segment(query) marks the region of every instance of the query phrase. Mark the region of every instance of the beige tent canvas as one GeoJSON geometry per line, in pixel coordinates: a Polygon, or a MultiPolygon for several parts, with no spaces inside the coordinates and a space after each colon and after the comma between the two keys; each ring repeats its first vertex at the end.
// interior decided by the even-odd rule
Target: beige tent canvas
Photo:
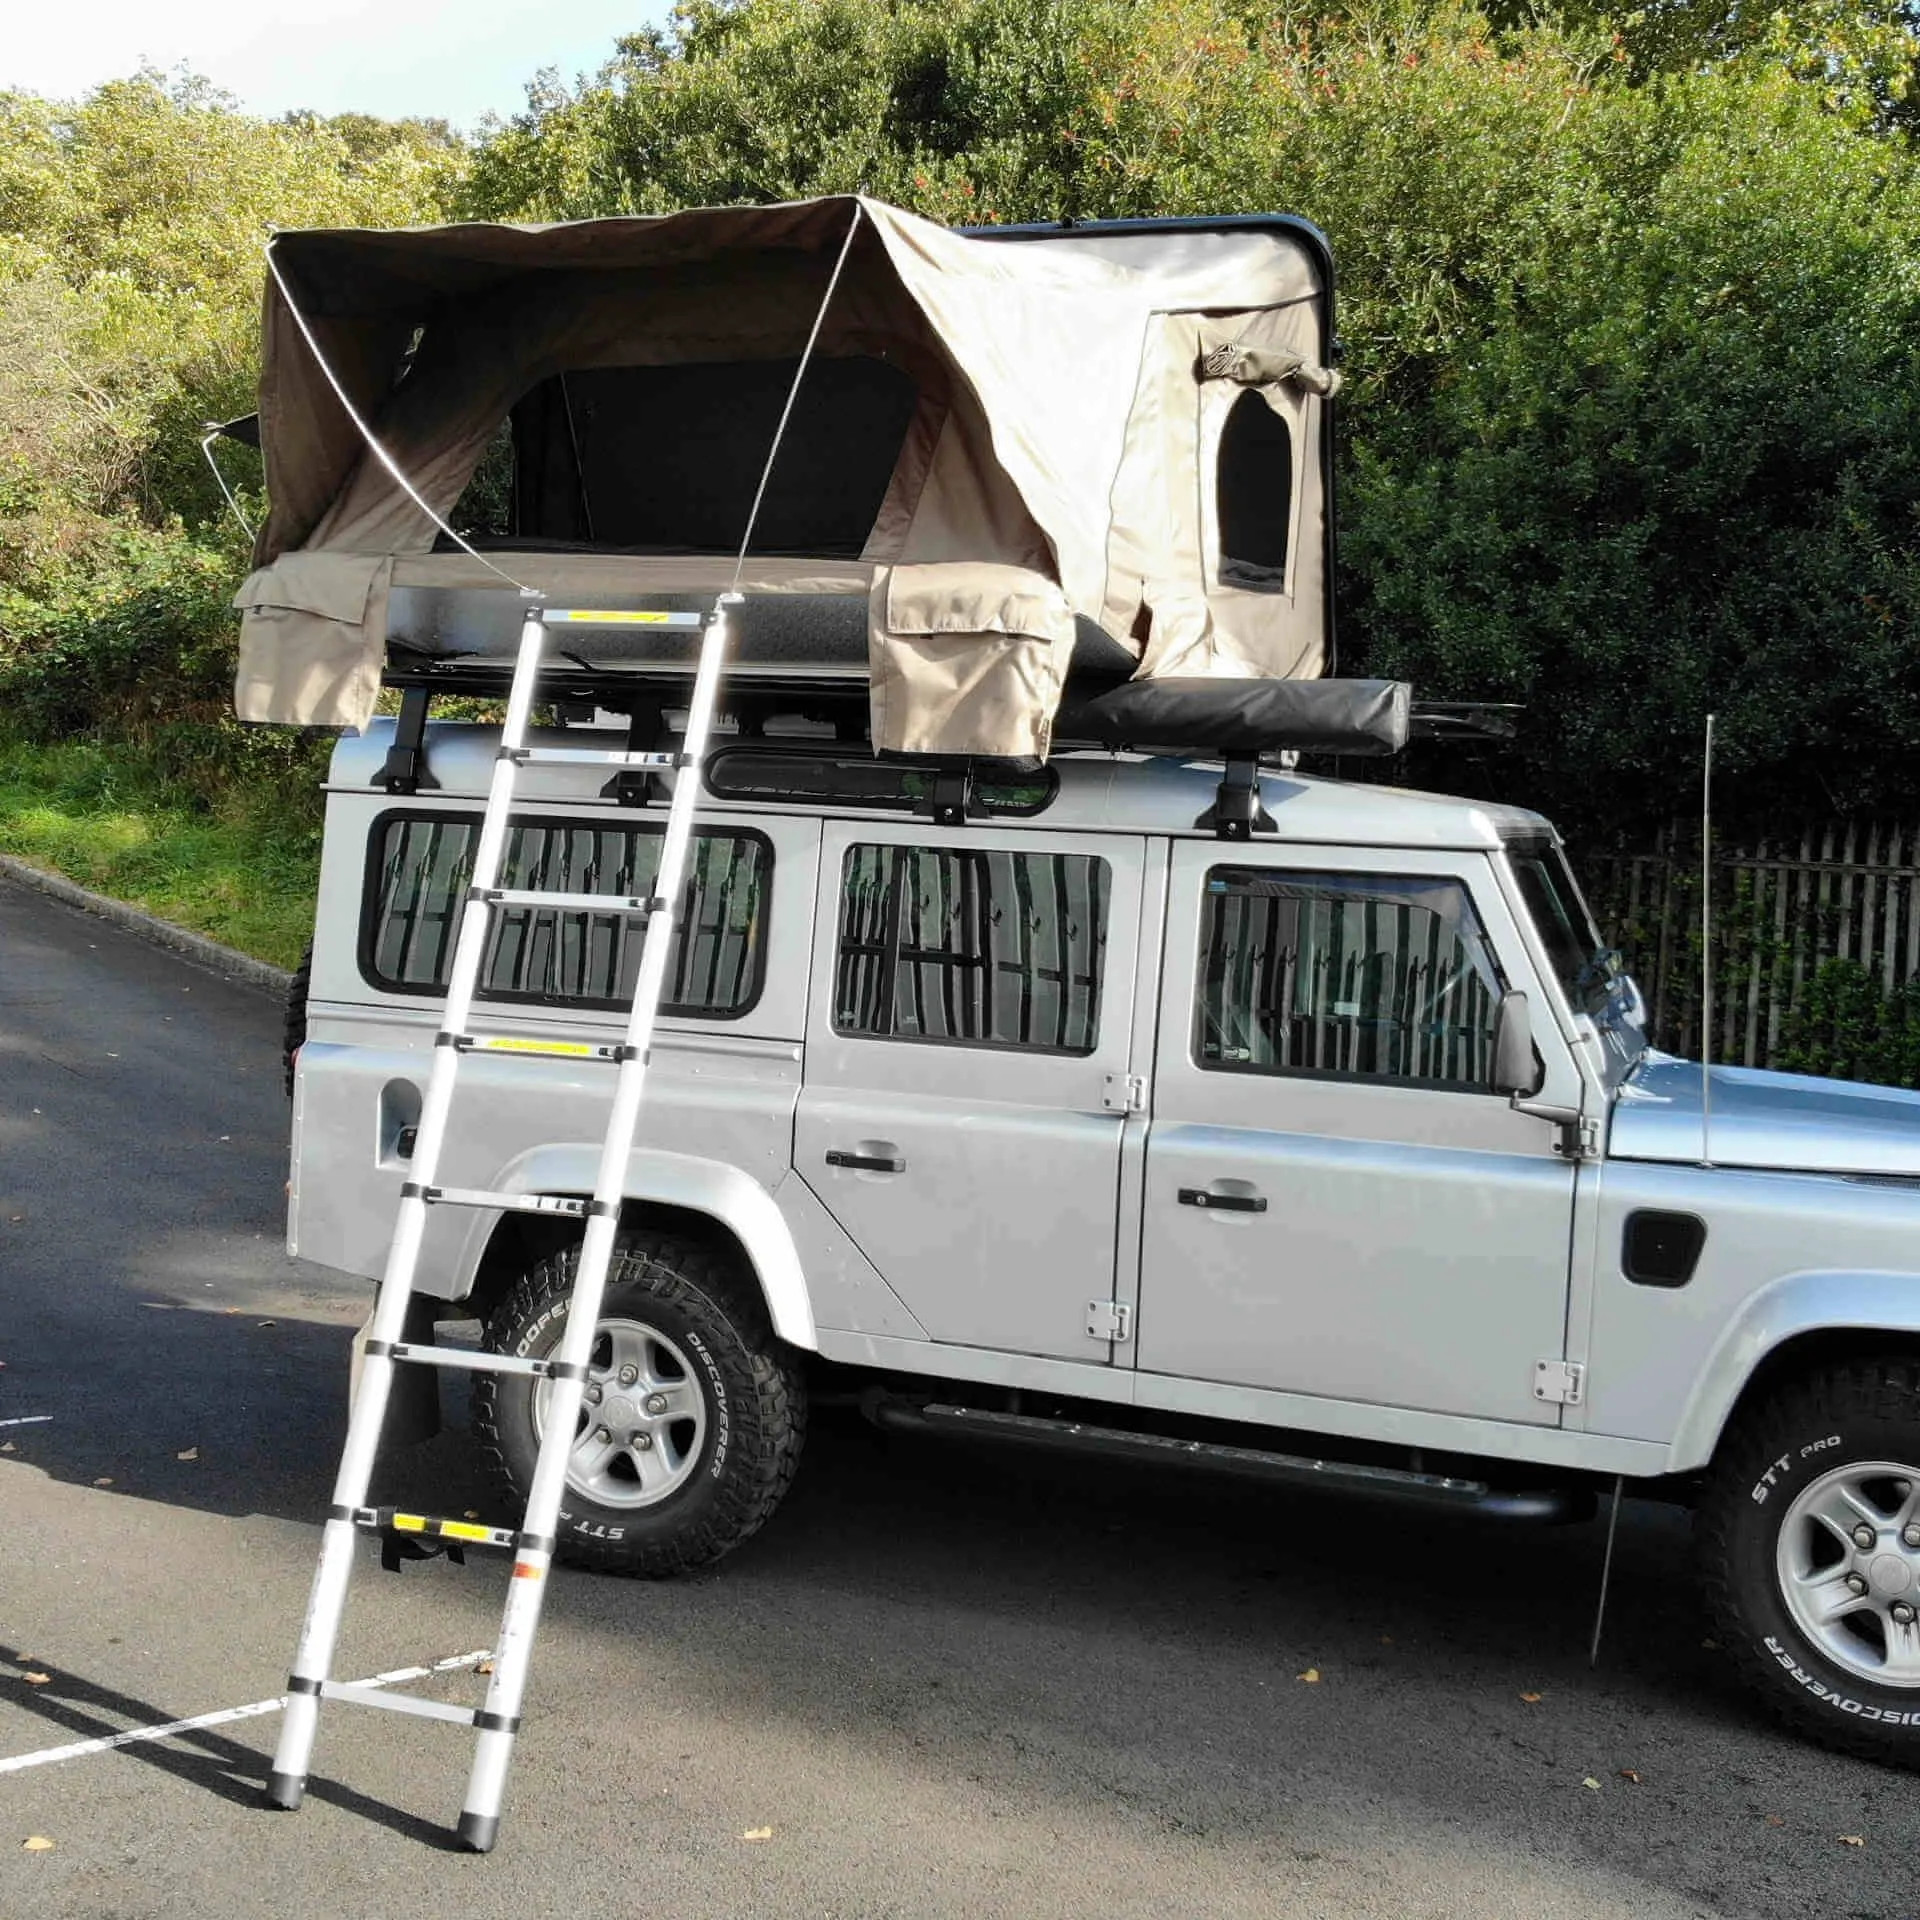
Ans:
{"type": "Polygon", "coordinates": [[[1076,636],[1096,626],[1142,678],[1302,679],[1325,672],[1331,647],[1327,473],[1332,282],[1326,245],[1307,223],[1274,217],[955,233],[869,199],[828,200],[550,225],[282,233],[272,244],[259,415],[270,508],[244,588],[237,709],[244,720],[362,726],[377,696],[395,601],[423,590],[501,597],[488,610],[518,609],[516,582],[561,604],[624,605],[726,587],[803,347],[820,330],[770,473],[741,583],[748,596],[857,596],[865,605],[875,747],[906,752],[1044,756],[1076,636]],[[342,393],[387,457],[374,456],[342,393]],[[437,515],[482,554],[448,542],[437,515]]]}

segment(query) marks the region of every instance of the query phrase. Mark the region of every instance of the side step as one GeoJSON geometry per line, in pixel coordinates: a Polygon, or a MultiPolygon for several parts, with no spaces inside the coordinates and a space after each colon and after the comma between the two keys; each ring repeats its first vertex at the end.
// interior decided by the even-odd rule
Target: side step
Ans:
{"type": "Polygon", "coordinates": [[[884,1429],[931,1436],[964,1437],[1047,1448],[1092,1457],[1191,1466],[1239,1477],[1407,1500],[1510,1520],[1565,1524],[1591,1519],[1596,1501],[1590,1488],[1570,1486],[1507,1490],[1476,1480],[1102,1427],[1077,1421],[906,1400],[874,1394],[862,1404],[868,1417],[884,1429]]]}

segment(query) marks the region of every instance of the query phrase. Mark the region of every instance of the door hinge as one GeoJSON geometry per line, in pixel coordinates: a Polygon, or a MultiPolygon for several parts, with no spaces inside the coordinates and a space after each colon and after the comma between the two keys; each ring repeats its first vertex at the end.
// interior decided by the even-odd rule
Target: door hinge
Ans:
{"type": "Polygon", "coordinates": [[[1586,1373],[1585,1365],[1561,1360],[1541,1360],[1534,1367],[1533,1397],[1543,1402],[1572,1406],[1580,1405],[1583,1401],[1586,1373]]]}
{"type": "Polygon", "coordinates": [[[1086,1332],[1089,1338],[1119,1343],[1130,1339],[1132,1306],[1112,1301],[1096,1301],[1087,1305],[1086,1332]]]}
{"type": "Polygon", "coordinates": [[[1550,1122],[1554,1128],[1553,1149],[1560,1156],[1576,1162],[1601,1158],[1602,1149],[1602,1126],[1599,1118],[1582,1114],[1578,1109],[1548,1104],[1537,1104],[1521,1096],[1515,1096],[1512,1102],[1515,1110],[1550,1122]]]}
{"type": "Polygon", "coordinates": [[[1143,1075],[1121,1073],[1105,1075],[1103,1106],[1106,1111],[1125,1114],[1145,1112],[1147,1104],[1147,1082],[1143,1075]]]}

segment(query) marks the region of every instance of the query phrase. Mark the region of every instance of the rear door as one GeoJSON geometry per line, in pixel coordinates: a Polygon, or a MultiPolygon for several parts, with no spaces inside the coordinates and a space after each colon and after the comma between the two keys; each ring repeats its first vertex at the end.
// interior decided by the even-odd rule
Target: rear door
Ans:
{"type": "Polygon", "coordinates": [[[804,1076],[796,1127],[795,1168],[934,1340],[1028,1354],[1110,1360],[1106,1333],[1088,1334],[1088,1305],[1114,1296],[1123,1101],[1111,1089],[1129,1071],[1140,894],[1137,843],[1088,835],[973,828],[939,831],[918,823],[826,824],[804,1076]]]}

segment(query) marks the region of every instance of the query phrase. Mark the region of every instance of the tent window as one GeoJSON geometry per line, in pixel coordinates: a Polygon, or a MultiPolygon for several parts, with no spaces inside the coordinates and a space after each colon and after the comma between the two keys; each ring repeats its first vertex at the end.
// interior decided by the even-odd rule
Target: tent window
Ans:
{"type": "Polygon", "coordinates": [[[514,480],[514,440],[510,421],[501,422],[449,518],[452,525],[470,540],[505,540],[513,534],[514,480]]]}
{"type": "Polygon", "coordinates": [[[1219,574],[1222,584],[1260,592],[1285,592],[1293,500],[1294,452],[1290,424],[1255,390],[1247,389],[1235,399],[1222,428],[1217,459],[1217,493],[1220,536],[1219,574]]]}
{"type": "MultiPolygon", "coordinates": [[[[736,551],[797,363],[787,360],[582,369],[544,380],[513,409],[515,534],[524,541],[675,553],[736,551]]],[[[757,524],[754,552],[856,558],[866,546],[917,406],[917,386],[900,368],[878,358],[816,360],[802,384],[757,524]]]]}

